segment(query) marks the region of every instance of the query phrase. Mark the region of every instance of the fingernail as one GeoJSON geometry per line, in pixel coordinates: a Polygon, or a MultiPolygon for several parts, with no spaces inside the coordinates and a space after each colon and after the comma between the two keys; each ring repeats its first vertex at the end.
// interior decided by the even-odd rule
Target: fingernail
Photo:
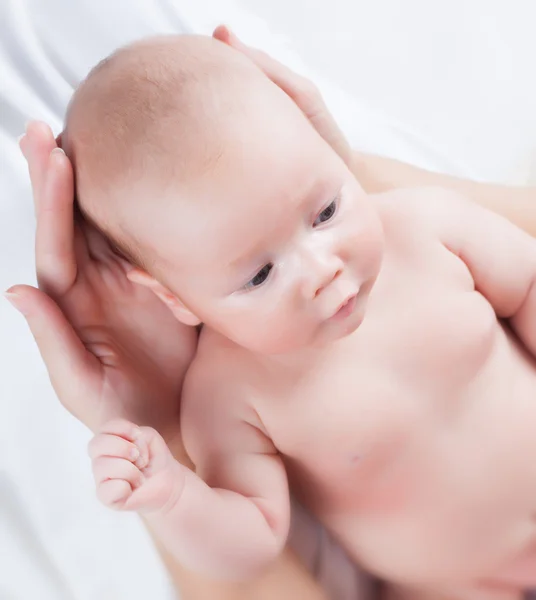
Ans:
{"type": "Polygon", "coordinates": [[[18,294],[14,292],[6,291],[3,296],[11,303],[13,307],[24,315],[25,313],[25,309],[18,294]]]}
{"type": "Polygon", "coordinates": [[[136,461],[139,457],[140,455],[140,451],[136,448],[132,448],[130,451],[129,455],[131,460],[134,461],[136,461]]]}
{"type": "Polygon", "coordinates": [[[24,149],[22,146],[22,141],[26,136],[26,134],[24,132],[21,136],[20,134],[19,137],[17,139],[17,144],[21,153],[24,158],[26,158],[26,152],[25,154],[24,149]]]}
{"type": "Polygon", "coordinates": [[[227,27],[227,28],[229,39],[235,42],[240,42],[240,40],[239,39],[231,29],[227,27]]]}
{"type": "Polygon", "coordinates": [[[26,155],[25,150],[22,143],[26,136],[26,132],[18,137],[17,142],[19,148],[24,158],[26,158],[26,155]]]}
{"type": "Polygon", "coordinates": [[[65,155],[65,154],[64,150],[60,147],[57,147],[52,150],[51,155],[65,155]]]}
{"type": "Polygon", "coordinates": [[[238,41],[238,40],[237,36],[233,33],[233,31],[228,25],[222,24],[221,27],[225,30],[227,37],[229,41],[238,41]]]}

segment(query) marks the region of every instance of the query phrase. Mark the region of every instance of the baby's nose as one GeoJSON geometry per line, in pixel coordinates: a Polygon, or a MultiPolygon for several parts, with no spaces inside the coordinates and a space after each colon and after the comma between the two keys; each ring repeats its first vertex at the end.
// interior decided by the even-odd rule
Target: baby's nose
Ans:
{"type": "Polygon", "coordinates": [[[331,269],[323,274],[321,278],[319,278],[318,283],[314,292],[313,297],[316,298],[323,290],[329,286],[329,284],[340,276],[342,272],[342,268],[338,268],[335,270],[331,269]]]}
{"type": "Polygon", "coordinates": [[[304,270],[304,278],[306,282],[305,291],[307,297],[312,299],[316,298],[335,280],[342,274],[342,263],[338,257],[332,255],[328,256],[315,254],[311,253],[303,266],[304,270]]]}

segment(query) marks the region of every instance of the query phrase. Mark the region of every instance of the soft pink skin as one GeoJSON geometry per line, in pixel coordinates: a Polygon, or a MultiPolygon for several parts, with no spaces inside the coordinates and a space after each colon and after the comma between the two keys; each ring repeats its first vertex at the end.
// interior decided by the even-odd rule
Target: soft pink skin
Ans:
{"type": "MultiPolygon", "coordinates": [[[[187,446],[205,482],[182,467],[166,471],[175,492],[162,495],[157,503],[149,517],[177,554],[195,568],[226,576],[248,576],[274,557],[285,541],[288,519],[287,481],[279,450],[310,508],[328,525],[354,557],[384,577],[407,584],[460,592],[484,581],[525,587],[536,584],[534,551],[535,537],[536,478],[526,458],[536,450],[534,434],[536,374],[532,363],[513,336],[505,332],[492,309],[509,320],[529,348],[534,349],[534,242],[505,221],[439,190],[425,190],[373,198],[383,233],[383,255],[377,283],[351,314],[325,327],[347,327],[350,333],[332,342],[284,355],[261,355],[247,350],[207,328],[184,391],[183,432],[187,446]]],[[[138,489],[152,485],[149,477],[138,489]]]]}
{"type": "MultiPolygon", "coordinates": [[[[287,472],[302,490],[303,499],[339,539],[353,557],[386,579],[421,588],[464,591],[486,582],[513,584],[519,588],[536,585],[536,471],[526,457],[536,455],[536,373],[532,359],[520,346],[536,351],[535,295],[536,242],[509,223],[442,190],[411,190],[367,197],[345,165],[278,90],[261,89],[258,94],[275,113],[261,122],[247,114],[214,168],[201,179],[172,187],[149,207],[130,198],[134,235],[159,256],[158,272],[132,271],[129,278],[151,289],[183,324],[205,323],[198,352],[184,385],[181,430],[197,474],[173,461],[162,443],[157,443],[145,479],[121,500],[125,508],[148,510],[153,528],[186,566],[218,576],[249,577],[276,557],[286,541],[289,517],[287,472]],[[256,290],[242,287],[267,263],[274,265],[269,278],[256,290]],[[316,218],[338,197],[337,211],[317,227],[316,218]],[[357,293],[353,311],[333,316],[348,298],[357,293]],[[516,334],[509,334],[497,317],[509,320],[516,334]],[[150,502],[139,501],[145,492],[150,502]]],[[[101,497],[117,506],[117,496],[100,491],[101,497]]],[[[113,479],[100,464],[98,481],[113,479]]]]}
{"type": "Polygon", "coordinates": [[[88,452],[92,460],[94,477],[97,487],[98,498],[110,508],[143,511],[162,510],[182,493],[181,471],[186,469],[173,458],[163,439],[154,429],[147,427],[138,427],[123,419],[116,419],[105,424],[100,431],[89,443],[88,452]]]}

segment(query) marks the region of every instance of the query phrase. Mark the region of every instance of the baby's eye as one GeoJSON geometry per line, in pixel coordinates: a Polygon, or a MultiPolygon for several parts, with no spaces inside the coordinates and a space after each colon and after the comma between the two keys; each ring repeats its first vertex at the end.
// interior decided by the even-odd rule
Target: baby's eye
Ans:
{"type": "Polygon", "coordinates": [[[319,213],[313,224],[313,227],[316,227],[321,224],[330,220],[334,215],[336,211],[337,207],[337,200],[334,200],[325,208],[319,213]]]}
{"type": "Polygon", "coordinates": [[[245,289],[252,289],[258,287],[264,283],[267,279],[274,265],[270,263],[262,267],[252,279],[245,285],[245,289]]]}

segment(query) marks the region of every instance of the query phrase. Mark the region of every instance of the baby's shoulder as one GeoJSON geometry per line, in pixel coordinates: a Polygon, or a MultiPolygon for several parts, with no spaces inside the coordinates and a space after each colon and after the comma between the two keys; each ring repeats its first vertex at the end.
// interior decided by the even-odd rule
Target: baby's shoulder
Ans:
{"type": "Polygon", "coordinates": [[[469,202],[467,198],[458,192],[439,187],[421,187],[391,190],[374,196],[379,210],[382,221],[387,229],[401,230],[411,235],[428,234],[437,234],[451,222],[456,221],[460,212],[469,202]]]}
{"type": "Polygon", "coordinates": [[[185,379],[182,402],[186,404],[193,403],[202,410],[210,410],[214,412],[223,412],[227,414],[251,401],[252,396],[250,392],[251,384],[248,379],[247,357],[243,349],[217,333],[204,329],[201,333],[196,355],[190,366],[185,379]]]}
{"type": "Polygon", "coordinates": [[[256,407],[257,390],[249,376],[249,371],[245,356],[236,345],[218,335],[206,330],[201,335],[197,353],[187,373],[183,387],[181,403],[181,424],[183,439],[187,452],[195,462],[201,456],[233,447],[254,431],[265,432],[256,407]]]}

